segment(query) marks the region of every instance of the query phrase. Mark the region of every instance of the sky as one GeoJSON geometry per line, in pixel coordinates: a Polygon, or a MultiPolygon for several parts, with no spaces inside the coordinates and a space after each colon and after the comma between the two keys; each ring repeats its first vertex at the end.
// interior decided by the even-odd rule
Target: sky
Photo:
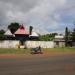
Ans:
{"type": "Polygon", "coordinates": [[[0,0],[0,29],[7,29],[7,26],[12,22],[17,22],[21,24],[24,24],[25,28],[26,26],[28,30],[29,26],[33,26],[34,30],[35,31],[41,34],[45,34],[55,32],[60,33],[64,33],[65,28],[66,26],[70,29],[72,29],[74,25],[72,24],[75,24],[75,0],[0,0]]]}

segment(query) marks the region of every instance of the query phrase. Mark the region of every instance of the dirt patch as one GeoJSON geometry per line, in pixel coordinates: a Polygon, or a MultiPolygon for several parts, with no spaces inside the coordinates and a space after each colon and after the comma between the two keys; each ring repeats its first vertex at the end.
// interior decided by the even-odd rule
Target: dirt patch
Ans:
{"type": "Polygon", "coordinates": [[[31,58],[34,57],[32,58],[37,57],[50,57],[63,56],[69,56],[67,55],[75,56],[75,52],[46,52],[42,54],[0,54],[0,58],[31,58]]]}

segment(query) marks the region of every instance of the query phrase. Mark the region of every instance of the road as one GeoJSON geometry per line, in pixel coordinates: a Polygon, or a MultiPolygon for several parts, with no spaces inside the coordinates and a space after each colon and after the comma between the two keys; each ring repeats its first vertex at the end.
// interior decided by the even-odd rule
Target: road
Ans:
{"type": "Polygon", "coordinates": [[[34,58],[0,58],[0,75],[75,75],[75,56],[67,55],[69,56],[63,56],[51,57],[47,56],[49,57],[39,57],[37,56],[36,58],[34,54],[34,58]]]}

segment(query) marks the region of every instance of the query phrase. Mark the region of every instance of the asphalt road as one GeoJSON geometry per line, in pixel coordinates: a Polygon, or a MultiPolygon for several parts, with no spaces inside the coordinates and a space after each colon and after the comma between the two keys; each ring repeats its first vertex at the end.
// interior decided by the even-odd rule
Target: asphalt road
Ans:
{"type": "Polygon", "coordinates": [[[0,58],[0,75],[75,75],[75,56],[68,56],[54,57],[39,57],[37,56],[36,58],[34,54],[34,58],[27,58],[29,59],[25,58],[0,58]]]}

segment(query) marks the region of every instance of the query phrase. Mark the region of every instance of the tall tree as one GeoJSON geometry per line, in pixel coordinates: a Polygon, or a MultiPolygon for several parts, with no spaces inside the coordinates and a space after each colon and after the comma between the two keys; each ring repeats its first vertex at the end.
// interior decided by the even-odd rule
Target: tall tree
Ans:
{"type": "Polygon", "coordinates": [[[32,31],[33,27],[31,25],[29,28],[30,36],[32,33],[32,31]]]}
{"type": "MultiPolygon", "coordinates": [[[[74,28],[72,32],[72,41],[75,42],[75,27],[74,28]]],[[[75,26],[75,24],[73,25],[75,26]]]]}
{"type": "Polygon", "coordinates": [[[66,27],[65,30],[65,45],[67,48],[68,44],[68,27],[66,27]]]}
{"type": "Polygon", "coordinates": [[[14,33],[19,27],[19,23],[15,22],[13,24],[12,22],[9,26],[8,24],[8,30],[9,28],[12,33],[14,33]]]}

